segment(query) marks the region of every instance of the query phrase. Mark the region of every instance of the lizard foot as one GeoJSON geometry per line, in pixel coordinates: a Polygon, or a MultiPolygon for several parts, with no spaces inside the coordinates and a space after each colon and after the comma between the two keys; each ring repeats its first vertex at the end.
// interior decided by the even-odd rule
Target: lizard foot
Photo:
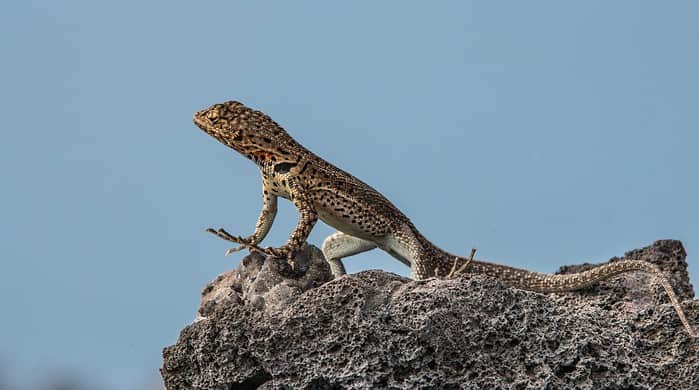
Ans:
{"type": "Polygon", "coordinates": [[[450,272],[447,276],[447,278],[451,278],[460,273],[463,272],[474,258],[477,249],[472,247],[470,255],[466,260],[461,267],[457,269],[457,264],[460,258],[455,256],[454,263],[450,272]]]}
{"type": "Polygon", "coordinates": [[[288,245],[285,245],[279,248],[266,247],[264,250],[267,254],[272,256],[276,258],[286,259],[292,271],[296,270],[296,264],[294,260],[294,255],[296,254],[297,250],[288,245]]]}
{"type": "Polygon", "coordinates": [[[296,251],[289,246],[285,245],[278,248],[268,247],[264,248],[264,252],[267,254],[277,258],[284,258],[289,260],[292,259],[296,251]]]}
{"type": "Polygon", "coordinates": [[[227,249],[225,253],[226,256],[243,249],[248,248],[250,251],[262,253],[266,253],[266,251],[255,244],[253,242],[251,238],[245,238],[238,236],[234,236],[232,235],[222,228],[217,230],[211,228],[207,228],[206,231],[215,235],[225,240],[239,244],[239,246],[227,249]]]}

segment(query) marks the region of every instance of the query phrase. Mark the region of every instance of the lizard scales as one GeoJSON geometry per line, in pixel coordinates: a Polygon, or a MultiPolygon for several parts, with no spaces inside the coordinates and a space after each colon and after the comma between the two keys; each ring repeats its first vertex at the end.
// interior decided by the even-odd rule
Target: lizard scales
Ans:
{"type": "Polygon", "coordinates": [[[264,113],[247,107],[239,102],[230,101],[214,105],[195,114],[194,123],[205,132],[254,162],[261,170],[262,178],[263,206],[253,234],[247,237],[234,236],[222,229],[206,229],[222,238],[237,243],[238,247],[229,249],[227,253],[246,248],[265,252],[274,256],[291,258],[306,240],[318,218],[338,230],[324,241],[322,249],[335,277],[346,274],[340,259],[376,248],[381,248],[411,268],[411,276],[416,279],[450,275],[458,265],[466,272],[485,274],[496,278],[509,286],[537,292],[560,292],[576,290],[598,281],[626,272],[641,271],[652,275],[661,282],[682,323],[692,337],[697,336],[689,324],[671,286],[657,266],[646,261],[625,260],[602,265],[580,273],[560,275],[541,273],[453,255],[439,248],[423,236],[406,216],[387,199],[372,187],[314,154],[296,141],[279,125],[264,113]],[[300,217],[287,242],[280,248],[262,248],[258,246],[268,233],[276,216],[278,196],[289,199],[299,211],[300,217]]]}

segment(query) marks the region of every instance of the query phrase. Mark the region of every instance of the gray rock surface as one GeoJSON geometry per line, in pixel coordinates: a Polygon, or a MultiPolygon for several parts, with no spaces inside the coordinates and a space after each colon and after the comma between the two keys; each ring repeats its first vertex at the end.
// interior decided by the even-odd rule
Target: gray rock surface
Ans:
{"type": "MultiPolygon", "coordinates": [[[[252,253],[236,269],[223,274],[204,289],[198,320],[183,329],[176,344],[164,349],[163,379],[167,389],[298,389],[440,388],[567,389],[572,388],[641,389],[662,388],[699,389],[699,339],[689,339],[661,287],[651,283],[652,279],[642,274],[626,274],[577,292],[562,294],[541,294],[508,288],[490,277],[464,274],[453,279],[416,281],[381,271],[366,271],[333,280],[319,250],[309,246],[296,260],[294,270],[283,262],[252,253]]],[[[642,249],[626,253],[625,258],[642,259],[657,263],[670,277],[691,324],[699,325],[699,307],[687,274],[686,254],[680,241],[664,240],[642,249]]],[[[564,266],[561,272],[574,272],[592,265],[564,266]]]]}

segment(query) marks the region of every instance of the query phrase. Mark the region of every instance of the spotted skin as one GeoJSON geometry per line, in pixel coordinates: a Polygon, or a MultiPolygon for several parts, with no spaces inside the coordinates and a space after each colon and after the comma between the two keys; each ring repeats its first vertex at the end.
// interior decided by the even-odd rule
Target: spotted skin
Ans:
{"type": "Polygon", "coordinates": [[[453,269],[466,265],[462,272],[485,274],[497,278],[509,286],[537,292],[560,292],[576,290],[622,273],[639,271],[651,274],[662,284],[682,323],[692,337],[698,337],[688,322],[672,288],[660,270],[652,263],[635,260],[612,262],[581,273],[561,275],[546,274],[457,256],[444,251],[422,236],[409,219],[388,200],[372,187],[314,154],[295,141],[285,130],[264,113],[249,108],[238,102],[230,101],[214,105],[194,114],[194,123],[205,132],[254,162],[261,169],[263,188],[263,207],[253,234],[247,237],[234,236],[222,229],[206,229],[224,239],[240,245],[226,253],[244,248],[291,259],[307,239],[316,222],[320,219],[339,230],[324,241],[323,251],[335,276],[345,274],[342,258],[380,247],[411,268],[411,276],[416,279],[449,276],[453,269]],[[290,200],[299,211],[300,217],[287,242],[280,248],[262,248],[258,246],[266,236],[276,215],[278,196],[290,200]]]}

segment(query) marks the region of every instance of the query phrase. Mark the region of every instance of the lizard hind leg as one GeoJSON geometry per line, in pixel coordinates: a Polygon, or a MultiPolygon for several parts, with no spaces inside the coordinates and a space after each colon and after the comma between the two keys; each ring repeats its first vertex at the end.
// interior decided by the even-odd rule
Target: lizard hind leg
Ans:
{"type": "Polygon", "coordinates": [[[327,237],[322,244],[322,251],[326,259],[329,264],[334,277],[336,278],[346,274],[346,271],[342,262],[342,258],[351,256],[371,250],[377,247],[376,243],[343,233],[338,231],[327,237]]]}

